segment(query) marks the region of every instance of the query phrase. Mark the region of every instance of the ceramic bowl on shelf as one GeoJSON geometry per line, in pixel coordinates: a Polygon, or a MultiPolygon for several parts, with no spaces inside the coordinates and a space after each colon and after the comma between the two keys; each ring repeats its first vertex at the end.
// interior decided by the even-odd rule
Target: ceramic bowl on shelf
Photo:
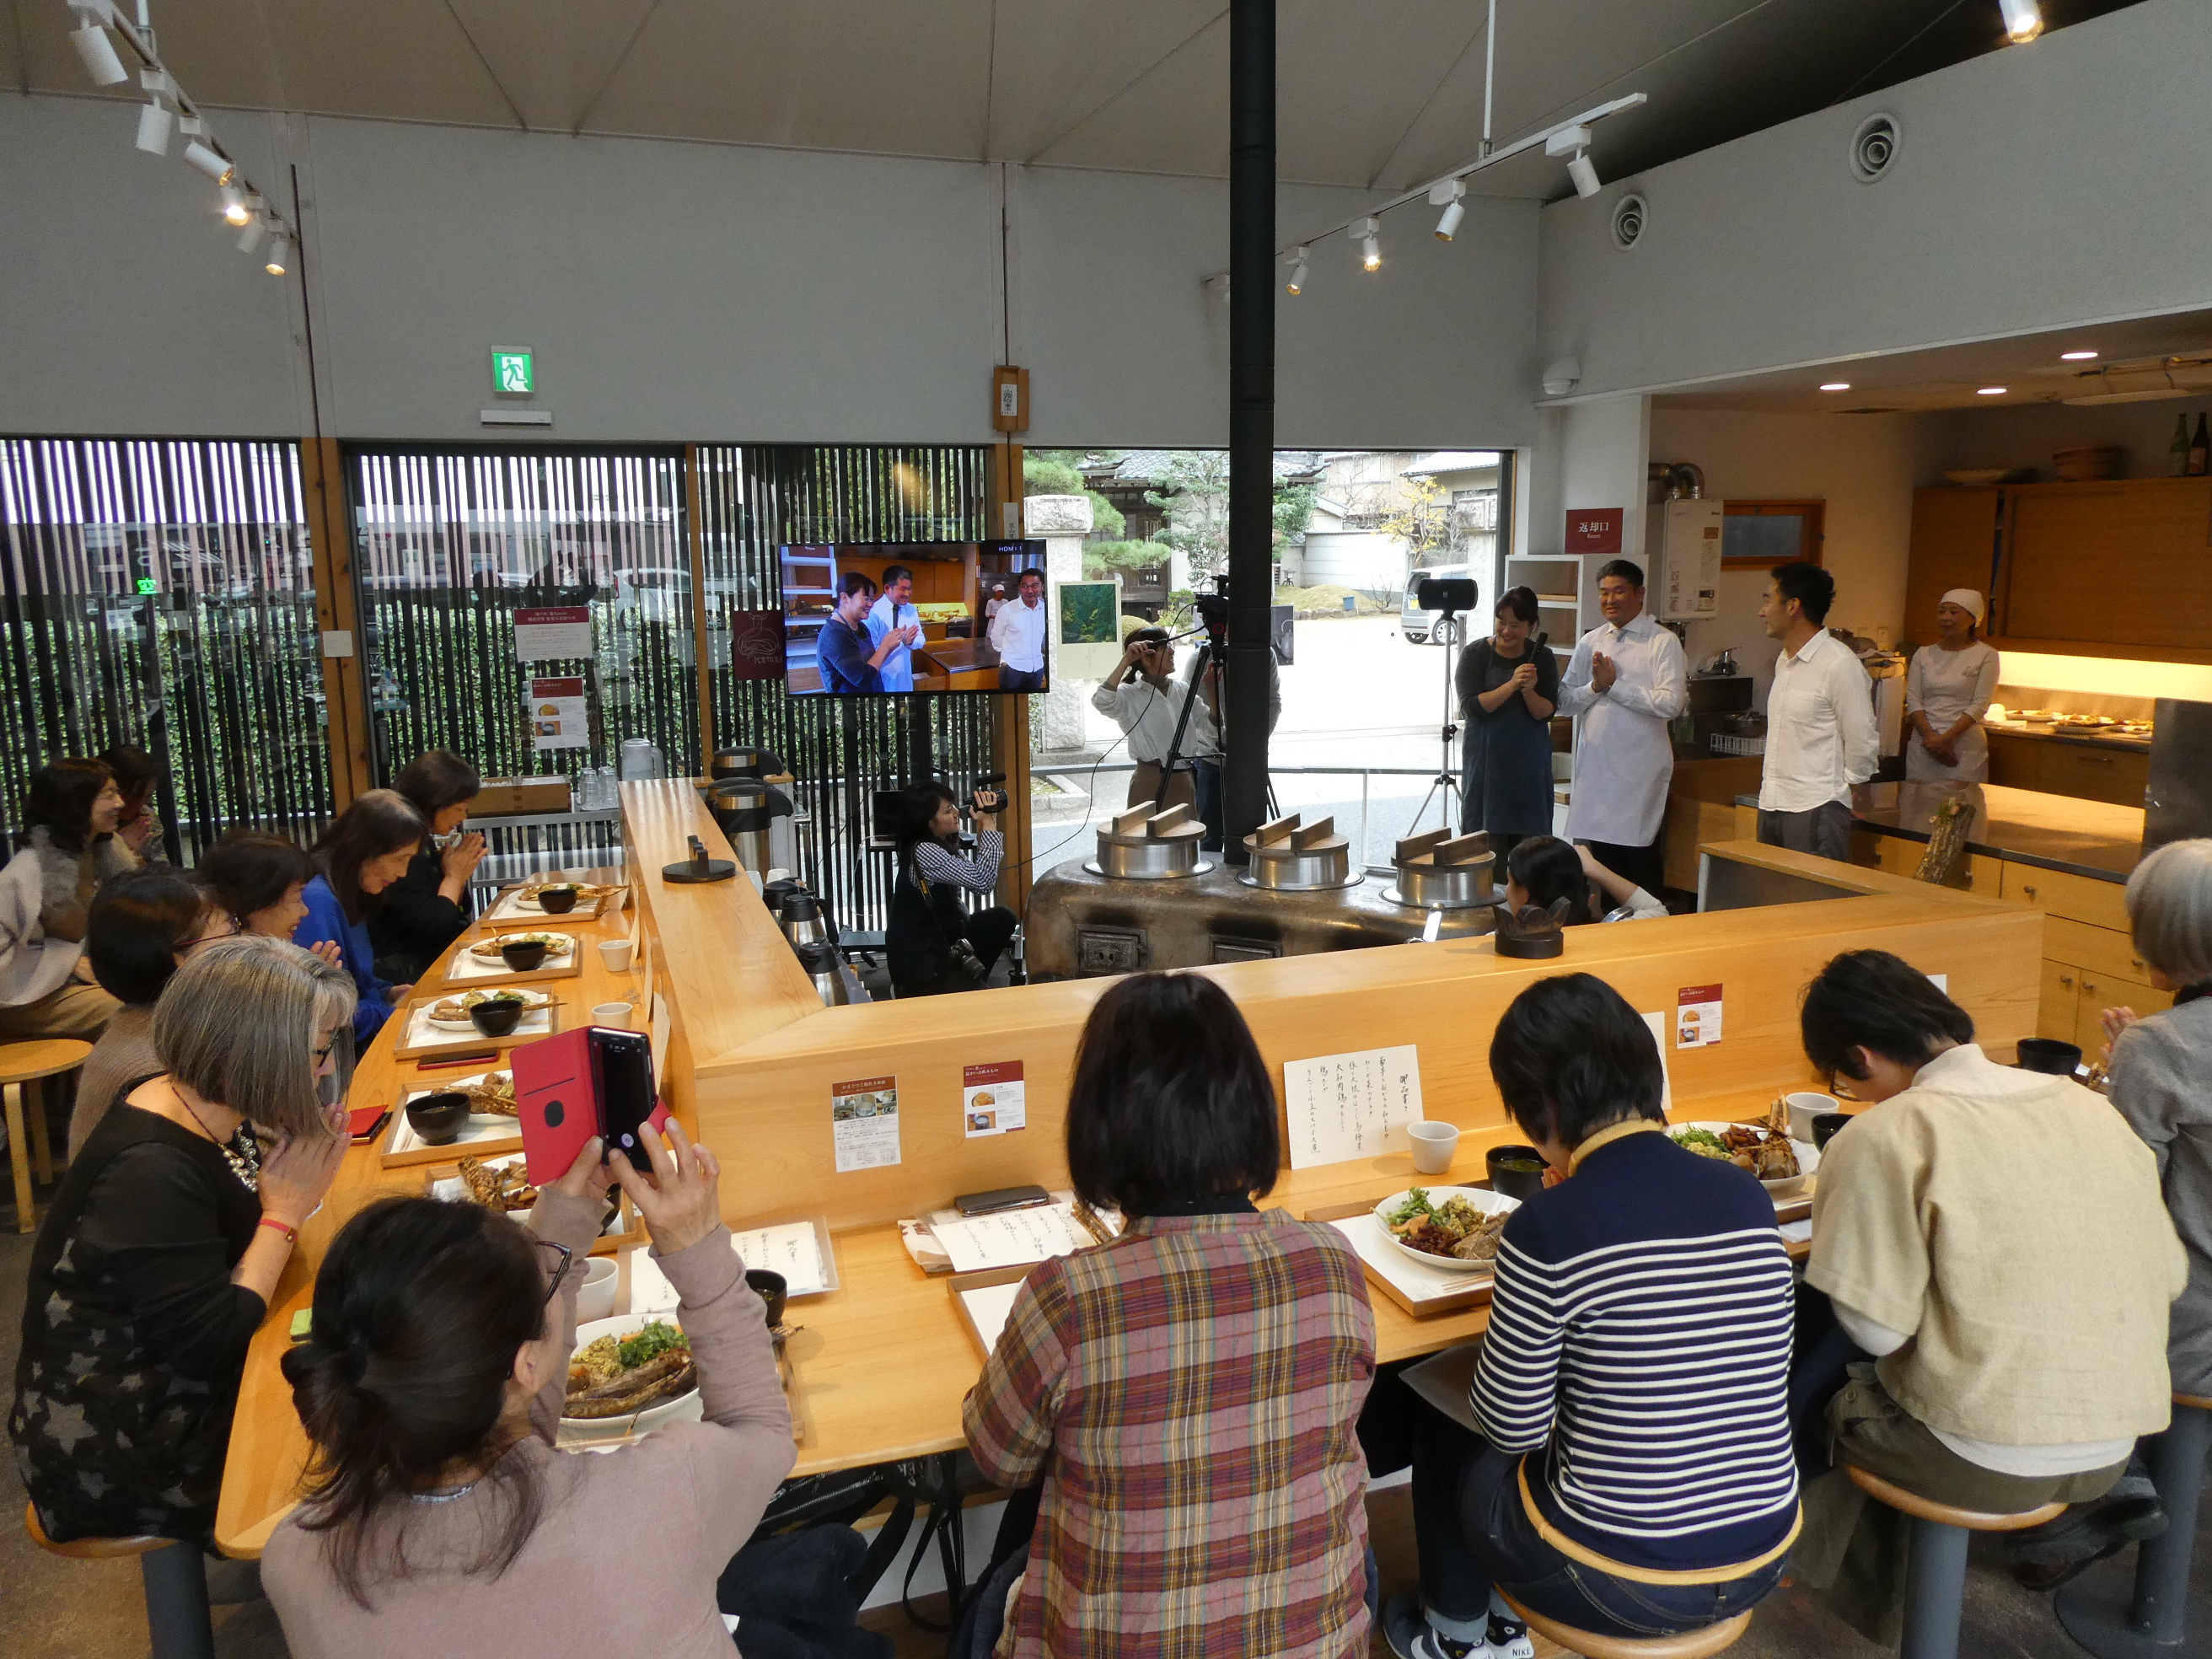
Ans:
{"type": "Polygon", "coordinates": [[[1976,487],[1993,485],[2004,480],[2008,477],[2008,468],[1983,468],[1945,471],[1943,476],[1950,483],[1960,486],[1976,487]]]}

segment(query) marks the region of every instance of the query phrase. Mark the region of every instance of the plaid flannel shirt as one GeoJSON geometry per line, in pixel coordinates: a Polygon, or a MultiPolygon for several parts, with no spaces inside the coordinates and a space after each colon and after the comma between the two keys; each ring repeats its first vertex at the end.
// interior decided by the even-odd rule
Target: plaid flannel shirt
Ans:
{"type": "Polygon", "coordinates": [[[1364,1466],[1354,1427],[1374,1371],[1374,1327],[1360,1263],[1340,1232],[1278,1211],[1139,1218],[1115,1242],[1041,1264],[1030,1276],[963,1414],[969,1443],[984,1474],[1009,1488],[1045,1483],[1037,1526],[997,1653],[1022,1659],[1346,1659],[1366,1654],[1364,1466]]]}

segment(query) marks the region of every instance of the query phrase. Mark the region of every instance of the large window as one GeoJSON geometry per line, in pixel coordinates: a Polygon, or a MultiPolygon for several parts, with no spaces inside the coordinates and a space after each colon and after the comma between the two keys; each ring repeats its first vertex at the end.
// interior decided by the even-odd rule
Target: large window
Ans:
{"type": "Polygon", "coordinates": [[[170,857],[189,860],[234,824],[311,835],[331,811],[323,687],[298,448],[295,443],[0,439],[0,562],[6,580],[0,610],[0,796],[12,828],[30,773],[51,761],[128,742],[146,749],[169,769],[157,802],[170,857]]]}

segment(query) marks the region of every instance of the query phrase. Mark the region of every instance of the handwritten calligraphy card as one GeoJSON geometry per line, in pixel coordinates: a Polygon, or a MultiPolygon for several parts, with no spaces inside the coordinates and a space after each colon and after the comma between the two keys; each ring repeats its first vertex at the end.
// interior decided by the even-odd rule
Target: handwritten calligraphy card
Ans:
{"type": "Polygon", "coordinates": [[[1376,1157],[1392,1150],[1404,1151],[1406,1125],[1424,1117],[1417,1045],[1402,1046],[1285,1062],[1285,1079],[1291,1165],[1295,1169],[1376,1157]]]}

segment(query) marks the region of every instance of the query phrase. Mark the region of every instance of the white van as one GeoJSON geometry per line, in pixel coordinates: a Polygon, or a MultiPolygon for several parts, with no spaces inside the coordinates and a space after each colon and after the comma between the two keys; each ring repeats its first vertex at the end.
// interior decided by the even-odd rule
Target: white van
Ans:
{"type": "Polygon", "coordinates": [[[1422,609],[1418,599],[1418,590],[1423,580],[1471,577],[1474,568],[1466,563],[1439,567],[1414,568],[1408,575],[1401,603],[1401,632],[1408,642],[1455,646],[1466,636],[1465,619],[1455,617],[1447,621],[1443,613],[1422,609]]]}

